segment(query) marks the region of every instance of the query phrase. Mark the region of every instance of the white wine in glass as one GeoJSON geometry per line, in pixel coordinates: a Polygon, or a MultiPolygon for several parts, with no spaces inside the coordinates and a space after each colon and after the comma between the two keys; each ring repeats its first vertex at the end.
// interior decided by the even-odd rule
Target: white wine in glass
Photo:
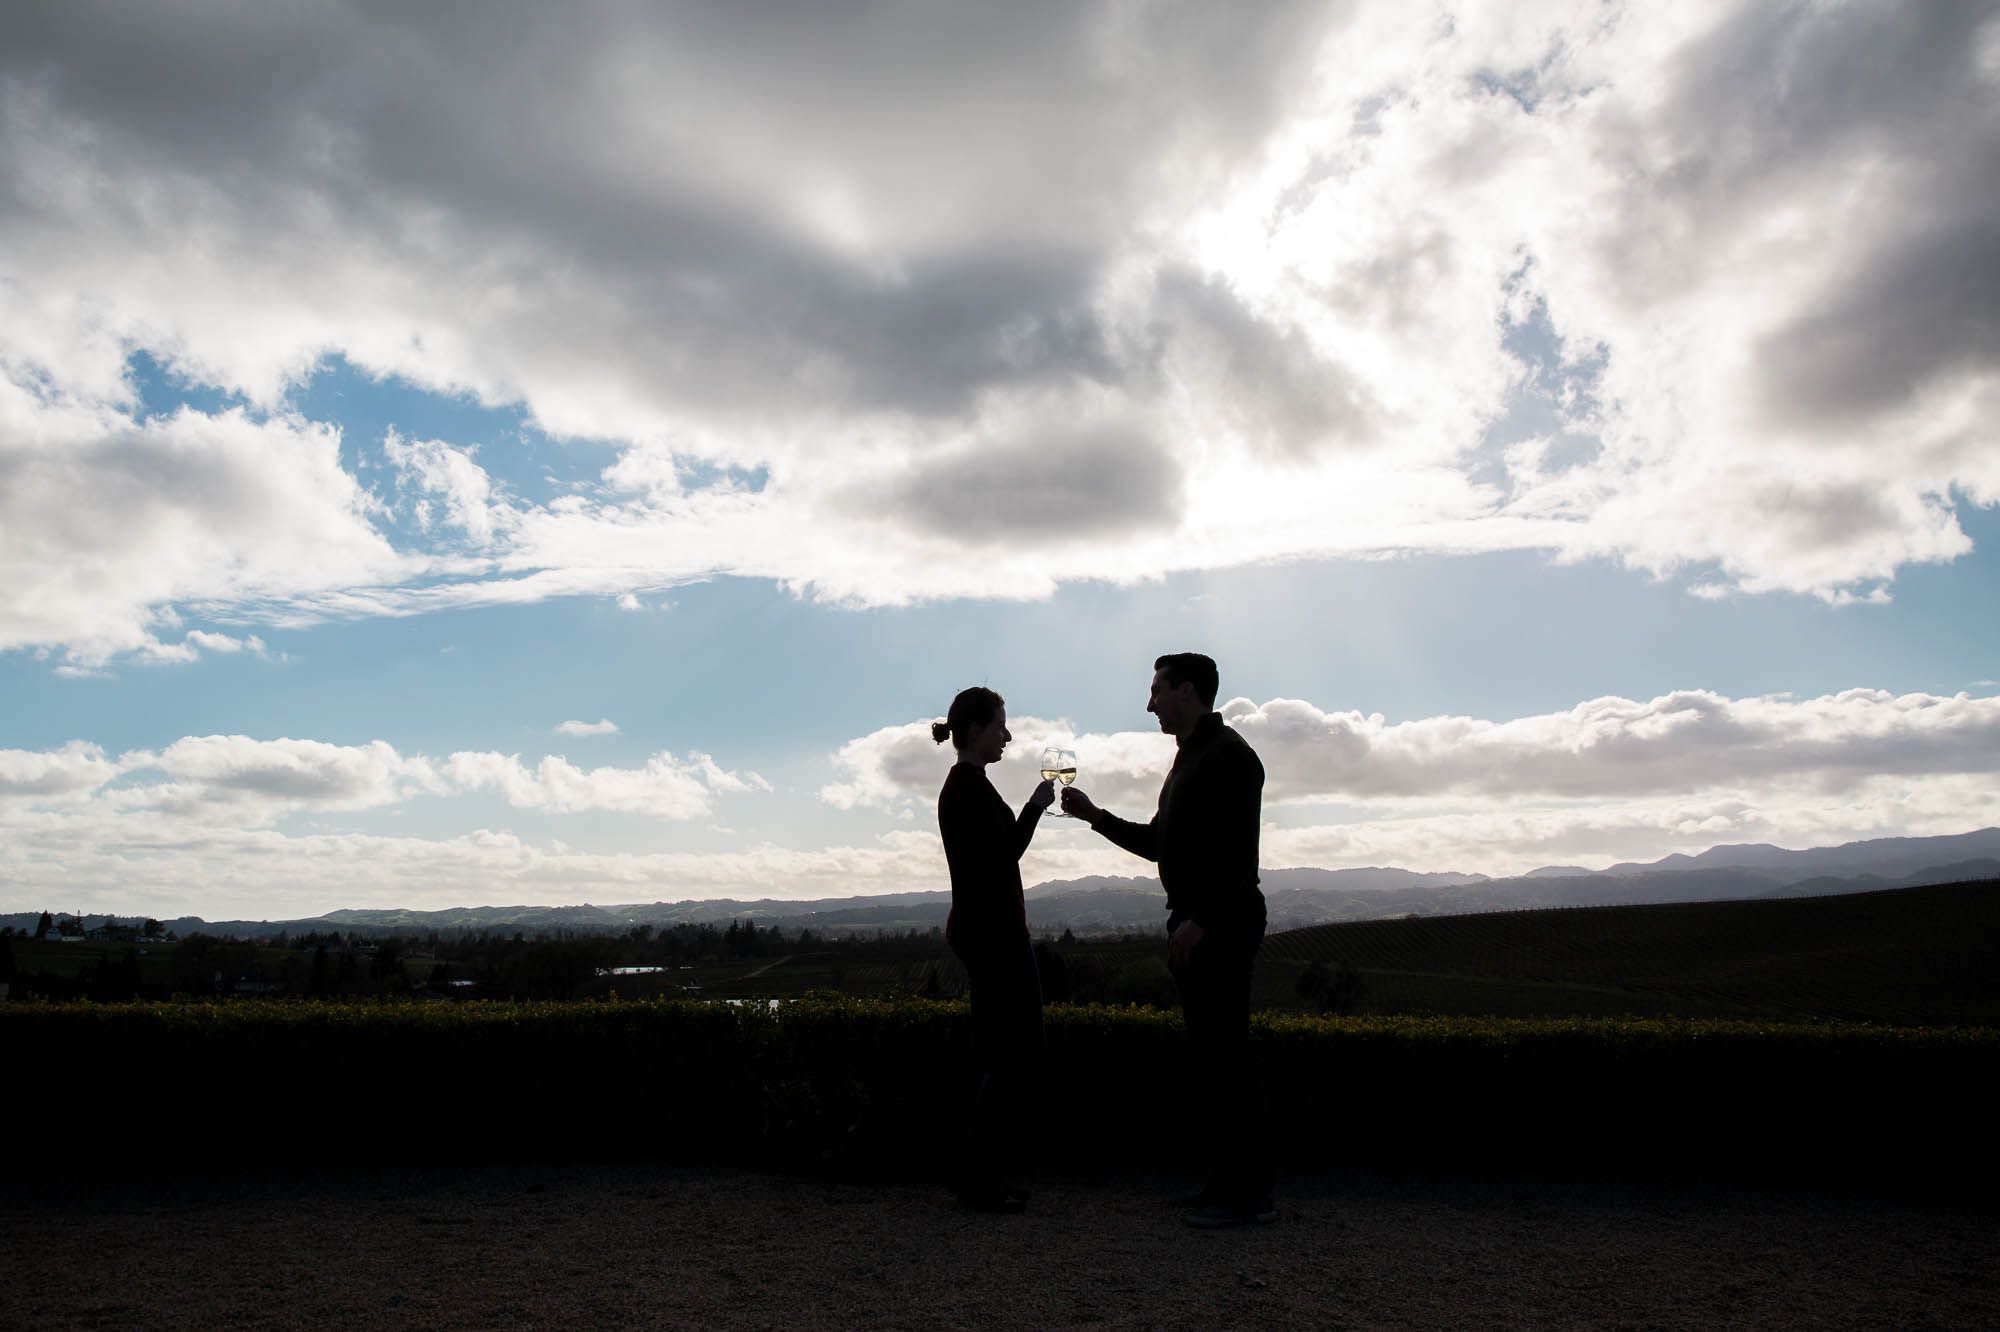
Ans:
{"type": "MultiPolygon", "coordinates": [[[[1077,763],[1074,751],[1052,745],[1043,751],[1041,773],[1043,780],[1057,782],[1066,786],[1074,782],[1077,774],[1077,763]]],[[[1057,804],[1054,810],[1054,817],[1068,817],[1057,804]]]]}

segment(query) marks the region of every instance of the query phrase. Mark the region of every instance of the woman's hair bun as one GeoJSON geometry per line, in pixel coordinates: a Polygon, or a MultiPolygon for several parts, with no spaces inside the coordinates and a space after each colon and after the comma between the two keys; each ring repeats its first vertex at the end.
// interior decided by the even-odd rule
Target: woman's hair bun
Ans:
{"type": "Polygon", "coordinates": [[[991,724],[1004,708],[1004,699],[990,688],[974,686],[960,691],[954,698],[944,721],[933,723],[931,730],[934,740],[940,744],[950,737],[961,749],[977,728],[991,724]]]}

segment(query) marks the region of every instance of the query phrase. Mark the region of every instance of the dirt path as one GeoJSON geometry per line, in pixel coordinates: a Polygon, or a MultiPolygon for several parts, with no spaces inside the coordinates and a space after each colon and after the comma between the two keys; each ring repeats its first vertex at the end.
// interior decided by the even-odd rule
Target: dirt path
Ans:
{"type": "Polygon", "coordinates": [[[0,1199],[0,1327],[634,1326],[959,1326],[1650,1327],[1787,1326],[1896,1328],[2000,1326],[2000,1222],[1990,1215],[1807,1197],[1619,1192],[1372,1178],[1286,1181],[1277,1226],[1209,1234],[1182,1228],[1170,1201],[1187,1180],[1042,1181],[1026,1217],[967,1215],[934,1189],[904,1185],[869,1187],[735,1171],[601,1166],[366,1174],[130,1188],[117,1195],[0,1199]]]}

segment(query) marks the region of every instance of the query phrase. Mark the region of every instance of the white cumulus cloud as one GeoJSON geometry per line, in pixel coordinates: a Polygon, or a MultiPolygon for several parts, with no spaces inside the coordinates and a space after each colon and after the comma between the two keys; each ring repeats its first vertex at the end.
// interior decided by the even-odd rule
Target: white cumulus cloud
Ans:
{"type": "Polygon", "coordinates": [[[402,753],[384,740],[349,746],[307,739],[209,735],[185,737],[157,751],[136,750],[109,757],[100,747],[79,741],[51,751],[0,750],[0,819],[30,821],[51,809],[88,806],[105,816],[156,813],[214,825],[265,826],[292,812],[339,813],[383,808],[427,796],[495,792],[513,806],[563,814],[593,811],[632,813],[680,821],[706,816],[718,794],[769,792],[771,786],[757,773],[725,769],[704,752],[682,759],[662,750],[638,768],[579,768],[556,755],[529,764],[517,755],[464,750],[439,759],[402,753]]]}
{"type": "MultiPolygon", "coordinates": [[[[1400,722],[1288,700],[1229,702],[1225,713],[1259,750],[1269,771],[1262,861],[1266,867],[1383,865],[1507,874],[1550,863],[1602,864],[1753,840],[1801,847],[1883,836],[1929,836],[2000,824],[2000,700],[1856,690],[1809,699],[1731,698],[1690,690],[1646,700],[1594,699],[1559,712],[1503,720],[1439,717],[1400,722]]],[[[709,816],[722,795],[772,790],[757,774],[723,768],[710,755],[658,753],[641,767],[584,769],[563,760],[464,750],[439,759],[401,753],[391,746],[208,735],[114,756],[83,741],[44,751],[0,750],[0,874],[21,910],[55,896],[94,909],[276,918],[348,906],[832,896],[946,887],[937,832],[921,824],[811,848],[754,842],[724,850],[601,851],[533,841],[500,826],[447,836],[284,830],[279,816],[410,808],[428,797],[490,793],[516,808],[558,814],[613,810],[681,823],[709,816]]],[[[992,779],[1011,803],[1035,785],[1041,745],[1060,740],[1080,754],[1080,786],[1117,813],[1145,818],[1174,752],[1171,738],[1155,733],[1076,734],[1065,722],[1010,718],[1017,739],[992,779]]],[[[952,757],[915,722],[879,729],[840,748],[821,799],[856,816],[890,819],[929,807],[952,757]]],[[[1022,864],[1028,882],[1147,870],[1080,825],[1044,824],[1022,864]]]]}
{"type": "Polygon", "coordinates": [[[46,800],[52,798],[84,796],[118,777],[121,769],[117,761],[108,758],[100,746],[81,741],[74,741],[52,752],[0,748],[0,798],[46,800]]]}
{"type": "Polygon", "coordinates": [[[0,649],[60,644],[74,664],[88,669],[124,652],[163,662],[191,660],[201,652],[262,651],[261,639],[195,631],[169,643],[159,636],[176,622],[173,606],[243,605],[400,578],[410,566],[370,524],[366,496],[340,464],[337,432],[325,426],[285,417],[257,420],[236,409],[215,415],[187,411],[139,422],[113,408],[39,396],[10,379],[4,346],[0,346],[0,634],[0,649]]]}
{"type": "Polygon", "coordinates": [[[640,769],[605,767],[582,769],[557,756],[547,756],[531,767],[517,756],[486,752],[454,752],[443,766],[446,776],[459,790],[494,790],[516,807],[544,809],[559,813],[598,810],[646,814],[669,819],[693,819],[709,812],[714,793],[770,789],[756,774],[734,774],[720,769],[709,755],[695,754],[684,761],[667,752],[656,754],[640,769]]]}
{"type": "MultiPolygon", "coordinates": [[[[1562,857],[1624,859],[1750,839],[1792,843],[1961,831],[2000,820],[2000,699],[1856,690],[1815,698],[1730,698],[1705,691],[1682,691],[1643,701],[1600,697],[1561,712],[1502,720],[1446,716],[1391,722],[1378,715],[1324,710],[1303,700],[1229,701],[1220,711],[1258,752],[1266,768],[1266,866],[1394,863],[1408,867],[1514,873],[1562,857]]],[[[1059,740],[1079,754],[1078,786],[1111,811],[1140,821],[1150,816],[1174,752],[1173,740],[1156,732],[1078,733],[1062,722],[1009,718],[1017,741],[990,775],[1008,799],[1022,800],[1037,779],[1041,745],[1059,740]]],[[[841,779],[821,789],[821,800],[842,809],[919,810],[932,804],[951,760],[920,722],[884,728],[848,742],[832,758],[841,779]]]]}
{"type": "Polygon", "coordinates": [[[400,474],[402,486],[419,494],[413,508],[419,525],[428,532],[434,525],[458,528],[473,546],[489,545],[498,529],[510,525],[513,512],[501,503],[487,472],[473,459],[474,449],[456,447],[438,440],[406,440],[392,429],[384,440],[384,453],[400,474]],[[433,510],[433,496],[439,511],[433,510]]]}

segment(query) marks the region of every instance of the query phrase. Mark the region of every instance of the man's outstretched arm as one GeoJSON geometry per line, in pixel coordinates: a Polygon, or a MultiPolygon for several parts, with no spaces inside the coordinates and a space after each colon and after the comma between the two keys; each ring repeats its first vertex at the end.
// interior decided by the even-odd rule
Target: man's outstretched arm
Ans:
{"type": "Polygon", "coordinates": [[[1149,823],[1141,824],[1120,818],[1096,806],[1084,792],[1070,786],[1061,795],[1064,813],[1086,820],[1092,828],[1114,844],[1147,860],[1158,862],[1160,841],[1158,813],[1149,823]]]}

